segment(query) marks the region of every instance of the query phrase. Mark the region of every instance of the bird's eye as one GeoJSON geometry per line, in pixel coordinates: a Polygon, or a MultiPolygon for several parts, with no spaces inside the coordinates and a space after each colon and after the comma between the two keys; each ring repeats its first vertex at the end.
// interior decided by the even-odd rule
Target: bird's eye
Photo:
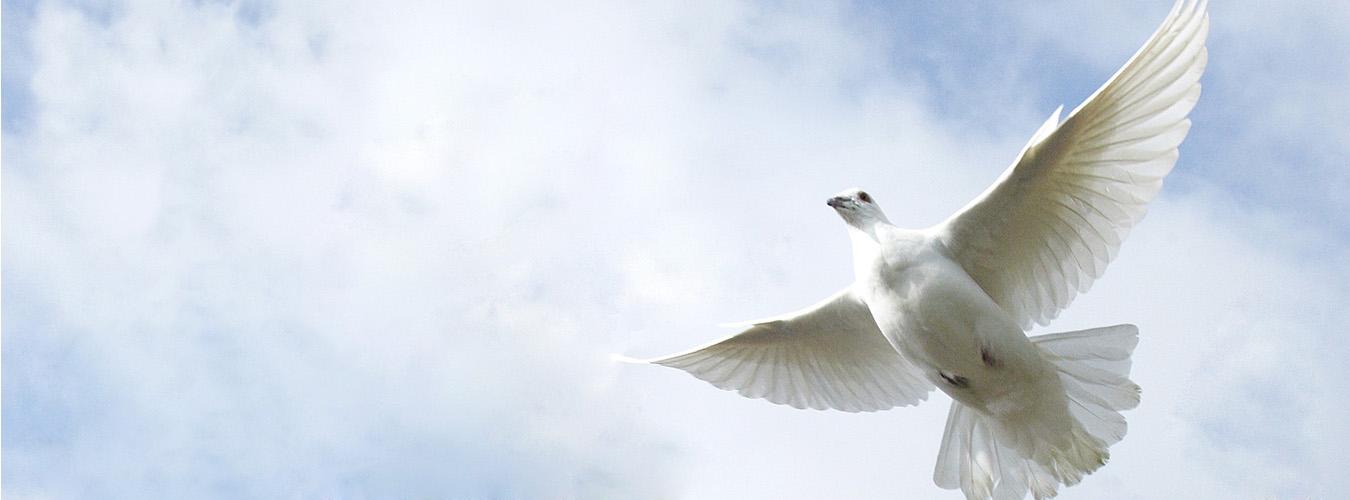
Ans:
{"type": "Polygon", "coordinates": [[[873,201],[871,197],[865,192],[859,192],[859,199],[864,202],[871,203],[873,201]]]}

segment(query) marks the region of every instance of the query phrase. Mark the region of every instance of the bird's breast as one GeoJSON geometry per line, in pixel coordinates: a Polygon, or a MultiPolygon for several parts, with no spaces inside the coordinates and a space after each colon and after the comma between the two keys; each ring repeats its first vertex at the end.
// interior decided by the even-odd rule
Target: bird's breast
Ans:
{"type": "Polygon", "coordinates": [[[1043,370],[1039,365],[1044,363],[1016,323],[957,265],[936,260],[878,272],[869,304],[879,328],[897,350],[923,369],[934,383],[955,398],[979,408],[989,403],[1007,399],[1021,387],[1033,385],[1043,370]]]}

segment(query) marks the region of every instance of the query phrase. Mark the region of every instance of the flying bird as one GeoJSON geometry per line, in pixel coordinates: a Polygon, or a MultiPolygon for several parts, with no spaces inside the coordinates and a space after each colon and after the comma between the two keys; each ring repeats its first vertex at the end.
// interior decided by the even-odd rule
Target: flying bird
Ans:
{"type": "Polygon", "coordinates": [[[1023,333],[1034,324],[1047,324],[1098,279],[1173,167],[1191,122],[1186,117],[1201,95],[1199,80],[1206,66],[1208,21],[1204,1],[1181,0],[1138,52],[1099,89],[1061,121],[1058,108],[1033,135],[1014,162],[991,187],[946,221],[923,230],[904,229],[892,225],[871,193],[849,188],[826,201],[847,224],[853,252],[854,282],[815,305],[796,312],[741,324],[741,333],[683,353],[641,361],[681,369],[720,388],[798,408],[874,411],[918,404],[936,387],[953,398],[933,477],[938,487],[962,490],[968,499],[1021,499],[1029,492],[1037,499],[1055,496],[1060,485],[1072,486],[1107,462],[1109,446],[1124,438],[1127,423],[1121,413],[1140,404],[1140,388],[1129,379],[1132,352],[1137,342],[1137,327],[1127,324],[1030,337],[1023,333]]]}

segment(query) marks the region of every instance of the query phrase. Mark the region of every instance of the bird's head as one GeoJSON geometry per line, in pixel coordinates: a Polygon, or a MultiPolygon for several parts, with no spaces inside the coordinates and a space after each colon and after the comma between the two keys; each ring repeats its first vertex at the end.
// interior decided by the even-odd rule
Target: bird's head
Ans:
{"type": "Polygon", "coordinates": [[[841,192],[827,200],[827,204],[831,207],[851,226],[861,229],[867,229],[872,225],[878,222],[889,222],[885,215],[877,203],[868,193],[856,188],[852,188],[841,192]]]}

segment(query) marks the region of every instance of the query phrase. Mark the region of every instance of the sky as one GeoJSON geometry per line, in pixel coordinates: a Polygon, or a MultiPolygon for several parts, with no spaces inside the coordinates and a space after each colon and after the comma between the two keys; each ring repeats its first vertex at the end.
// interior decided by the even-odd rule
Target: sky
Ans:
{"type": "MultiPolygon", "coordinates": [[[[2,351],[1,493],[7,498],[960,498],[930,479],[949,399],[936,392],[921,406],[868,414],[795,410],[721,391],[673,369],[613,364],[609,353],[649,356],[682,350],[730,333],[714,325],[796,310],[846,285],[852,276],[845,227],[822,200],[845,187],[864,186],[902,227],[939,223],[992,182],[1056,105],[1076,106],[1137,49],[1167,13],[1170,2],[1003,2],[581,1],[562,7],[552,2],[3,1],[2,351]]],[[[1333,498],[1350,487],[1350,422],[1350,310],[1350,115],[1350,5],[1330,0],[1276,3],[1238,0],[1211,5],[1210,57],[1202,95],[1175,171],[1102,279],[1040,334],[1127,322],[1141,327],[1132,375],[1144,395],[1109,463],[1060,498],[1333,498]]]]}

